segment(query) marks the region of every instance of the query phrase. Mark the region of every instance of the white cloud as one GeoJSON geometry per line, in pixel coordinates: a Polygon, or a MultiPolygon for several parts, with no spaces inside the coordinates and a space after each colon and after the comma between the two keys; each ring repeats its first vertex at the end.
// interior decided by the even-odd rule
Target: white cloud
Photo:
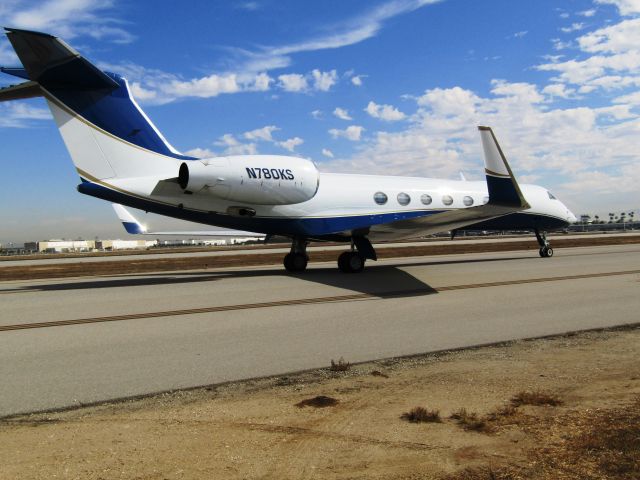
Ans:
{"type": "Polygon", "coordinates": [[[318,119],[322,118],[323,114],[324,113],[320,110],[313,110],[310,114],[314,119],[318,119]]]}
{"type": "Polygon", "coordinates": [[[328,149],[324,148],[322,150],[322,155],[329,158],[334,158],[334,155],[332,151],[328,149]]]}
{"type": "Polygon", "coordinates": [[[336,24],[324,26],[323,30],[327,33],[301,41],[279,46],[264,46],[254,52],[239,49],[235,50],[243,59],[243,64],[238,68],[242,71],[250,71],[267,70],[286,67],[291,64],[291,55],[304,52],[341,48],[359,43],[377,35],[386,21],[394,17],[411,12],[428,5],[438,3],[442,0],[391,0],[377,6],[362,14],[344,20],[336,24]]]}
{"type": "Polygon", "coordinates": [[[599,88],[610,89],[626,88],[637,84],[640,77],[640,18],[623,20],[618,23],[586,33],[577,39],[577,45],[583,53],[583,58],[577,59],[572,59],[562,62],[555,61],[539,65],[535,68],[542,71],[557,72],[558,76],[553,79],[558,83],[579,85],[578,90],[581,94],[591,93],[599,88]]]}
{"type": "Polygon", "coordinates": [[[337,74],[336,70],[332,70],[327,72],[323,72],[317,69],[312,70],[312,75],[314,82],[314,89],[321,91],[328,91],[337,81],[337,74]]]}
{"type": "Polygon", "coordinates": [[[269,125],[261,128],[246,132],[242,135],[245,139],[253,141],[260,141],[273,142],[274,140],[271,133],[281,129],[273,125],[269,125]]]}
{"type": "Polygon", "coordinates": [[[349,114],[347,110],[339,107],[336,107],[334,111],[333,110],[333,115],[340,119],[345,120],[352,120],[352,118],[349,114]]]}
{"type": "Polygon", "coordinates": [[[204,77],[185,80],[179,76],[156,69],[151,69],[131,63],[111,64],[99,61],[98,65],[101,69],[117,73],[127,78],[131,91],[135,98],[143,104],[165,104],[180,98],[196,97],[201,98],[211,98],[223,94],[262,91],[268,88],[273,79],[264,73],[250,76],[234,74],[214,74],[204,77]]]}
{"type": "Polygon", "coordinates": [[[580,23],[577,22],[573,23],[568,27],[563,27],[559,29],[564,33],[570,33],[576,31],[582,30],[584,27],[584,23],[580,23]]]}
{"type": "Polygon", "coordinates": [[[51,112],[47,109],[36,107],[27,102],[12,102],[10,103],[4,103],[0,104],[0,128],[27,128],[33,126],[33,121],[42,120],[51,120],[51,112]]]}
{"type": "Polygon", "coordinates": [[[579,12],[578,11],[578,15],[583,16],[588,18],[594,16],[596,12],[596,9],[591,9],[579,12]]]}
{"type": "Polygon", "coordinates": [[[524,30],[525,31],[520,31],[513,34],[512,36],[515,38],[521,38],[527,35],[528,33],[528,31],[524,30]]]}
{"type": "Polygon", "coordinates": [[[625,16],[640,13],[640,0],[595,0],[595,3],[600,4],[608,4],[615,5],[618,9],[621,15],[625,16]]]}
{"type": "Polygon", "coordinates": [[[242,143],[235,138],[232,134],[226,134],[221,137],[214,144],[223,148],[224,148],[224,155],[250,155],[257,154],[257,148],[255,143],[250,143],[246,144],[242,143]]]}
{"type": "Polygon", "coordinates": [[[402,112],[396,108],[390,105],[379,105],[372,101],[371,100],[365,109],[364,109],[371,117],[391,122],[396,121],[403,120],[407,116],[402,112]]]}
{"type": "Polygon", "coordinates": [[[291,138],[284,141],[277,142],[278,145],[287,150],[291,152],[293,152],[297,146],[298,146],[304,143],[303,139],[302,139],[298,137],[293,137],[295,138],[291,138]]]}
{"type": "Polygon", "coordinates": [[[198,158],[209,158],[217,156],[214,152],[206,148],[201,148],[197,147],[192,149],[191,149],[184,152],[185,155],[192,156],[198,158]]]}
{"type": "Polygon", "coordinates": [[[637,91],[630,94],[625,95],[614,98],[613,101],[615,103],[628,105],[633,106],[640,106],[640,91],[637,91]]]}
{"type": "Polygon", "coordinates": [[[31,30],[45,31],[67,39],[83,36],[89,36],[96,39],[118,43],[128,43],[134,40],[134,36],[121,27],[122,22],[115,19],[112,15],[114,4],[109,0],[49,0],[35,4],[20,2],[9,2],[5,7],[3,13],[3,21],[5,25],[31,30]]]}
{"type": "Polygon", "coordinates": [[[563,98],[567,99],[575,97],[576,90],[572,88],[568,88],[565,84],[551,84],[546,86],[542,89],[542,93],[546,94],[552,97],[563,98]]]}
{"type": "Polygon", "coordinates": [[[267,91],[270,89],[270,85],[274,80],[267,74],[263,72],[256,75],[254,81],[253,90],[258,91],[267,91]]]}
{"type": "Polygon", "coordinates": [[[298,74],[284,74],[277,77],[280,81],[279,87],[284,90],[290,92],[302,92],[307,90],[308,86],[307,80],[304,75],[298,74]]]}
{"type": "Polygon", "coordinates": [[[217,96],[224,93],[238,93],[242,88],[237,79],[237,75],[233,74],[219,75],[213,74],[206,77],[186,81],[176,80],[170,83],[167,92],[172,93],[177,97],[195,97],[208,98],[217,96]]]}
{"type": "MultiPolygon", "coordinates": [[[[590,171],[604,172],[613,180],[624,180],[618,203],[637,201],[637,187],[640,177],[636,140],[640,134],[640,117],[630,109],[626,99],[619,105],[594,108],[585,107],[571,108],[557,107],[545,97],[550,91],[565,92],[558,87],[549,88],[546,92],[531,84],[493,80],[491,84],[491,94],[484,97],[460,87],[430,89],[417,99],[418,112],[411,117],[409,127],[401,132],[376,132],[362,144],[351,158],[322,162],[321,167],[327,171],[362,172],[454,178],[459,170],[482,172],[482,151],[475,125],[491,125],[517,176],[531,179],[539,176],[539,183],[553,188],[570,207],[582,209],[596,208],[602,199],[581,188],[590,171]]],[[[615,182],[599,185],[599,192],[613,194],[618,187],[615,182]]]]}
{"type": "Polygon", "coordinates": [[[363,126],[352,125],[343,130],[335,129],[329,129],[329,133],[334,139],[341,138],[345,138],[351,141],[359,141],[361,138],[361,133],[365,130],[363,126]]]}
{"type": "Polygon", "coordinates": [[[362,79],[363,77],[359,75],[357,75],[350,78],[353,85],[358,86],[358,87],[363,85],[362,79]]]}

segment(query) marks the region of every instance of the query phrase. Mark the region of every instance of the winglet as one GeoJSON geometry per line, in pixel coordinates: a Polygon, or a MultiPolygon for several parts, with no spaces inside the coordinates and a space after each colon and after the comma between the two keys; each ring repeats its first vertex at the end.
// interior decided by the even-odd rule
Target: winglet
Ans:
{"type": "Polygon", "coordinates": [[[124,206],[117,204],[112,204],[113,207],[118,217],[122,223],[127,233],[132,234],[146,234],[146,228],[137,221],[133,216],[124,206]]]}
{"type": "Polygon", "coordinates": [[[491,128],[484,126],[478,126],[483,146],[485,161],[485,170],[489,196],[489,204],[515,207],[521,209],[528,209],[530,206],[524,197],[505,157],[491,128]]]}

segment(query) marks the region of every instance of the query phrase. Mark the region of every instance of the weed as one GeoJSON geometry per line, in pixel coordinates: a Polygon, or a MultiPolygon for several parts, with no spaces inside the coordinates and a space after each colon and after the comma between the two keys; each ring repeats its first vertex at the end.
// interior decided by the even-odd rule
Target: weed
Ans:
{"type": "Polygon", "coordinates": [[[430,422],[431,423],[441,423],[442,421],[438,410],[428,410],[422,407],[417,406],[419,407],[415,407],[408,412],[403,413],[400,418],[407,421],[414,423],[430,422]]]}
{"type": "Polygon", "coordinates": [[[351,364],[345,361],[343,357],[339,357],[341,358],[336,362],[335,363],[333,359],[331,359],[331,365],[329,369],[334,372],[343,372],[348,370],[351,368],[351,364]]]}
{"type": "Polygon", "coordinates": [[[523,405],[544,406],[542,405],[555,406],[561,405],[564,403],[558,396],[538,390],[536,391],[522,391],[513,396],[510,403],[515,407],[518,407],[523,405]]]}
{"type": "Polygon", "coordinates": [[[331,397],[321,395],[312,398],[303,400],[294,405],[300,408],[308,406],[316,408],[322,408],[334,406],[340,402],[336,399],[331,397]]]}
{"type": "Polygon", "coordinates": [[[474,412],[468,412],[465,407],[460,409],[452,413],[449,418],[454,420],[467,431],[474,431],[486,433],[490,433],[495,430],[493,426],[489,424],[488,419],[480,417],[474,412]]]}

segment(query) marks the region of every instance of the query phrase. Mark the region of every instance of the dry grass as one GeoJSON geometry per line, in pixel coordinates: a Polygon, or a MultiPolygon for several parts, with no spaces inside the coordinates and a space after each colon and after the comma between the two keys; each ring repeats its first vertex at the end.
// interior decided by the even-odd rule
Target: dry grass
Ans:
{"type": "Polygon", "coordinates": [[[409,422],[416,423],[441,423],[442,421],[438,410],[429,410],[425,408],[419,406],[415,407],[408,412],[403,413],[400,418],[409,422]]]}
{"type": "Polygon", "coordinates": [[[336,362],[335,363],[333,359],[331,359],[331,365],[329,368],[330,371],[337,372],[342,372],[347,371],[351,368],[351,364],[350,363],[345,361],[343,357],[339,357],[341,358],[336,362]]]}
{"type": "Polygon", "coordinates": [[[512,463],[496,466],[484,466],[468,468],[440,478],[444,480],[523,480],[527,479],[550,480],[577,480],[590,479],[613,480],[640,480],[640,398],[633,404],[624,408],[599,411],[587,410],[570,412],[550,422],[543,421],[530,431],[536,442],[536,447],[528,453],[526,461],[521,464],[512,463]]]}
{"type": "Polygon", "coordinates": [[[324,408],[334,406],[340,402],[336,399],[331,397],[321,395],[312,398],[303,400],[295,404],[299,409],[308,406],[316,408],[324,408]]]}
{"type": "Polygon", "coordinates": [[[512,406],[517,407],[524,405],[543,406],[558,406],[563,404],[564,402],[556,395],[538,390],[534,391],[522,391],[518,393],[511,398],[511,402],[512,406]]]}
{"type": "Polygon", "coordinates": [[[567,454],[569,459],[586,457],[590,458],[603,478],[630,479],[640,479],[640,399],[632,408],[600,412],[591,415],[586,419],[587,427],[583,432],[568,442],[567,454]]]}
{"type": "Polygon", "coordinates": [[[476,412],[468,412],[465,407],[460,409],[452,413],[449,418],[456,421],[458,425],[459,425],[466,430],[486,433],[490,433],[494,431],[494,427],[484,417],[480,417],[476,412]]]}
{"type": "Polygon", "coordinates": [[[373,376],[376,376],[384,378],[389,378],[389,376],[388,375],[377,370],[375,370],[371,372],[372,377],[373,376]]]}

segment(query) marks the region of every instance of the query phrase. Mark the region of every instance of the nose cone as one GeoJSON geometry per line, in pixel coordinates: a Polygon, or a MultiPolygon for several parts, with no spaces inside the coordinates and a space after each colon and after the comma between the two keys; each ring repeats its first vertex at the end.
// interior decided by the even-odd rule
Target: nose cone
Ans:
{"type": "Polygon", "coordinates": [[[568,209],[566,209],[567,216],[566,216],[568,224],[572,224],[577,222],[577,217],[568,209]]]}

